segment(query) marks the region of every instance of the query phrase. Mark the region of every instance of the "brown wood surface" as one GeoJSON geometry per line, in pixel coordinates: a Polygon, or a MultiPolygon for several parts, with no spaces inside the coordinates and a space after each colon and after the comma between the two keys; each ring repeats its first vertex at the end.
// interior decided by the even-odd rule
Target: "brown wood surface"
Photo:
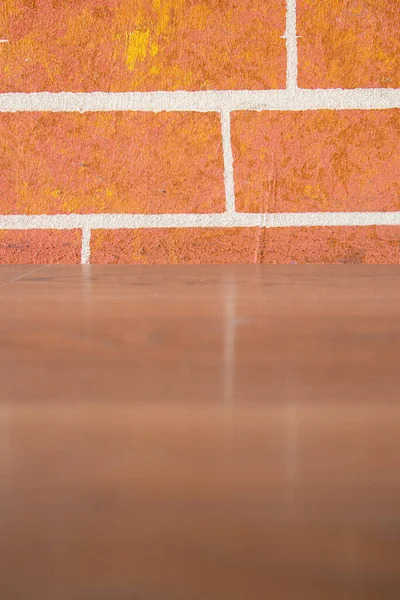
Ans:
{"type": "Polygon", "coordinates": [[[400,268],[349,266],[108,267],[0,267],[0,600],[389,600],[400,599],[400,268]]]}

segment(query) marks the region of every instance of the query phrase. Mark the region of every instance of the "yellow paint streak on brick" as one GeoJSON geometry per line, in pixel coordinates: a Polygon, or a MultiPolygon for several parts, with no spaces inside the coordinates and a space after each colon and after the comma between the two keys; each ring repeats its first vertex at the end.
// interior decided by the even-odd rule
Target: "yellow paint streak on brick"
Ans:
{"type": "Polygon", "coordinates": [[[150,55],[153,57],[157,55],[159,51],[159,47],[157,43],[153,42],[151,45],[150,50],[150,55]]]}
{"type": "Polygon", "coordinates": [[[169,24],[172,6],[174,4],[173,0],[153,0],[153,7],[154,11],[158,14],[158,21],[156,27],[156,34],[159,35],[165,32],[169,24]]]}
{"type": "MultiPolygon", "coordinates": [[[[158,74],[161,69],[156,58],[160,53],[167,39],[173,35],[183,11],[186,0],[152,0],[150,4],[150,12],[138,10],[128,14],[124,11],[119,14],[121,30],[126,29],[121,38],[126,40],[123,49],[125,63],[129,71],[133,72],[139,63],[143,63],[146,58],[151,57],[153,60],[148,67],[151,74],[158,74]]],[[[117,32],[115,39],[120,41],[121,37],[117,32]]],[[[139,69],[135,77],[141,78],[139,69]]],[[[118,55],[117,49],[114,53],[114,60],[118,55]]]]}
{"type": "Polygon", "coordinates": [[[158,15],[157,23],[155,27],[155,34],[158,36],[167,34],[170,29],[174,27],[174,22],[182,11],[185,4],[186,0],[153,0],[153,9],[158,15]]]}
{"type": "Polygon", "coordinates": [[[142,62],[146,58],[149,41],[150,32],[148,29],[143,31],[137,30],[128,34],[128,45],[126,58],[126,62],[129,70],[133,71],[138,60],[142,62]]]}

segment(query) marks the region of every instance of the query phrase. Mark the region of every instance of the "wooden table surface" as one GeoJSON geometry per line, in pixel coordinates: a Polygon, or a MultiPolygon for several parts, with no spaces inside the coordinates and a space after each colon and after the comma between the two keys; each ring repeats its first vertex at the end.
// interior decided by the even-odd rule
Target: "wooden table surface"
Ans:
{"type": "Polygon", "coordinates": [[[400,599],[400,270],[396,266],[96,266],[0,267],[0,600],[396,600],[400,599]]]}

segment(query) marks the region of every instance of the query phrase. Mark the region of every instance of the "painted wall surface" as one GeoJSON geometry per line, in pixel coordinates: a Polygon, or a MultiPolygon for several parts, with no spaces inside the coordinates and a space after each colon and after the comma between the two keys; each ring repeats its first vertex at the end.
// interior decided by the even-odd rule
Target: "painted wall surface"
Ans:
{"type": "Polygon", "coordinates": [[[73,0],[2,0],[0,7],[0,263],[221,263],[248,262],[271,263],[400,263],[400,0],[73,0]]]}

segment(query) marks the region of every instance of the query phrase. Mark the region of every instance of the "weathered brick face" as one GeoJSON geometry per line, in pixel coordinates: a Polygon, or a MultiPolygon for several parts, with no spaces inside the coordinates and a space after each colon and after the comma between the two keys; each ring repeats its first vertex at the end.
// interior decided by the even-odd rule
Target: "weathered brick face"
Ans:
{"type": "Polygon", "coordinates": [[[400,6],[398,0],[297,0],[298,10],[299,58],[299,86],[309,88],[398,88],[400,84],[400,6]]]}
{"type": "Polygon", "coordinates": [[[219,115],[215,113],[177,112],[150,113],[128,111],[124,112],[58,113],[26,113],[0,114],[0,184],[3,194],[0,198],[0,211],[5,214],[128,213],[208,213],[223,211],[225,206],[221,131],[219,115]]]}
{"type": "Polygon", "coordinates": [[[5,263],[287,263],[400,263],[400,6],[393,0],[97,0],[4,0],[0,7],[0,262],[5,263]]]}
{"type": "Polygon", "coordinates": [[[81,252],[81,230],[59,230],[55,229],[49,230],[36,229],[28,230],[0,230],[0,264],[55,264],[59,263],[72,264],[76,264],[80,262],[81,252]]]}
{"type": "Polygon", "coordinates": [[[1,35],[11,41],[0,53],[0,68],[2,72],[1,90],[26,92],[43,91],[128,91],[230,89],[263,89],[284,87],[286,58],[284,41],[286,4],[284,0],[204,0],[100,0],[40,0],[36,2],[24,0],[3,0],[1,11],[1,35]]]}
{"type": "Polygon", "coordinates": [[[172,263],[183,264],[181,263],[197,264],[206,262],[213,263],[249,263],[254,262],[254,254],[257,250],[260,232],[258,228],[214,228],[185,228],[117,230],[96,230],[92,236],[92,262],[97,263],[164,264],[172,263]]]}
{"type": "Polygon", "coordinates": [[[260,112],[244,111],[232,114],[232,141],[235,164],[235,181],[237,205],[238,210],[247,212],[400,211],[400,109],[387,110],[358,110],[270,111],[260,112]]]}
{"type": "Polygon", "coordinates": [[[193,228],[122,230],[96,230],[92,237],[92,262],[97,263],[155,264],[182,263],[197,264],[206,262],[223,264],[236,263],[288,264],[305,263],[393,263],[400,264],[399,242],[400,236],[400,227],[362,227],[303,227],[261,228],[193,228]]]}

